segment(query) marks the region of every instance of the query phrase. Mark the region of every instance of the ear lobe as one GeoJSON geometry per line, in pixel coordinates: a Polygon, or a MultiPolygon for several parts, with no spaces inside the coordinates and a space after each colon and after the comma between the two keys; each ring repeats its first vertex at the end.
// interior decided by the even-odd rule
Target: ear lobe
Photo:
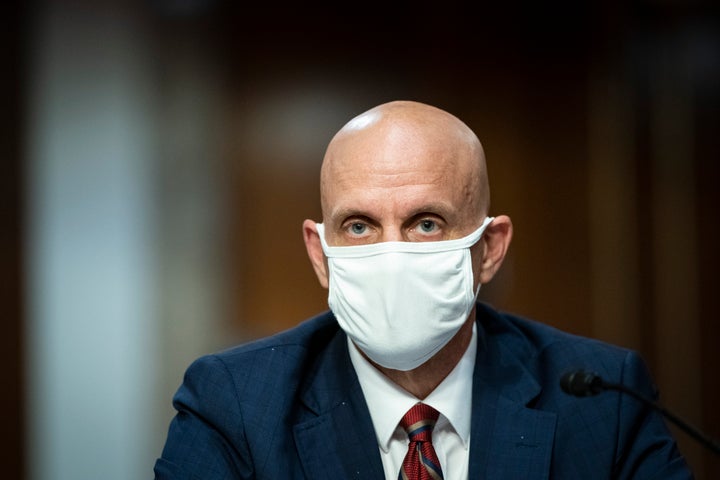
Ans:
{"type": "Polygon", "coordinates": [[[487,228],[484,234],[485,244],[485,249],[480,270],[480,283],[488,283],[494,276],[499,269],[504,259],[510,244],[512,237],[512,223],[509,217],[505,215],[496,216],[493,221],[487,228]]]}
{"type": "Polygon", "coordinates": [[[328,281],[328,274],[326,260],[323,251],[318,231],[315,222],[306,218],[303,223],[303,237],[308,255],[319,282],[322,287],[327,289],[329,284],[328,281]]]}

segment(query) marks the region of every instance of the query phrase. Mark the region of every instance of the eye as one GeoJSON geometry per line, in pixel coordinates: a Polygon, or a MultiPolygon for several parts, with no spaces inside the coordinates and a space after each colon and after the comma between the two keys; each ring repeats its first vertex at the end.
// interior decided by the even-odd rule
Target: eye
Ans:
{"type": "Polygon", "coordinates": [[[354,235],[361,235],[367,232],[367,225],[363,223],[359,223],[357,222],[349,225],[349,231],[354,235]]]}
{"type": "Polygon", "coordinates": [[[423,233],[432,233],[436,231],[438,227],[437,223],[435,221],[428,219],[424,219],[426,220],[421,220],[418,225],[419,230],[423,233]]]}

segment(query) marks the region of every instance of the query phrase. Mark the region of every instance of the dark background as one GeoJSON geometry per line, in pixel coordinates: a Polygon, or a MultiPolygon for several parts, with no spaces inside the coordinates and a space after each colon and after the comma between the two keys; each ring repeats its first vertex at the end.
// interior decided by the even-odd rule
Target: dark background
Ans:
{"type": "MultiPolygon", "coordinates": [[[[305,217],[319,220],[318,169],[325,144],[344,122],[374,105],[396,99],[418,100],[438,106],[460,117],[478,134],[486,150],[492,193],[492,214],[510,214],[516,235],[502,273],[480,296],[495,305],[568,330],[637,349],[647,361],[660,388],[662,403],[715,437],[720,436],[717,298],[720,234],[718,230],[720,135],[720,20],[717,2],[657,0],[617,2],[358,2],[323,5],[159,0],[152,2],[10,2],[5,14],[2,138],[5,173],[1,175],[2,237],[0,248],[0,307],[6,322],[1,344],[4,424],[0,457],[9,478],[26,478],[25,406],[26,302],[33,302],[25,288],[27,200],[27,99],[31,96],[32,56],[39,18],[49,9],[89,23],[96,14],[130,20],[143,34],[161,151],[154,182],[167,215],[183,216],[172,204],[176,179],[201,174],[222,196],[221,220],[227,227],[214,246],[221,253],[228,312],[223,320],[240,340],[276,332],[326,307],[324,291],[317,285],[301,241],[300,224],[305,217]],[[180,83],[177,72],[190,70],[206,79],[202,84],[216,98],[216,128],[204,135],[218,148],[216,161],[188,160],[194,167],[166,163],[177,139],[167,125],[180,83]]],[[[699,478],[720,478],[720,462],[676,429],[680,444],[699,478]]],[[[174,302],[172,289],[165,289],[165,302],[174,302]]]]}

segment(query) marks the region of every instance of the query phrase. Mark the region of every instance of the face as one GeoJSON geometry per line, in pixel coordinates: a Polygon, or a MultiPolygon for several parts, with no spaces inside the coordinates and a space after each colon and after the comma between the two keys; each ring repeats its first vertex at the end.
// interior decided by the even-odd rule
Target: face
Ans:
{"type": "MultiPolygon", "coordinates": [[[[321,172],[321,197],[326,239],[330,246],[348,246],[393,241],[418,242],[450,240],[466,236],[478,228],[487,216],[489,194],[483,150],[476,136],[459,119],[432,107],[399,102],[378,107],[348,123],[333,139],[328,147],[321,172]]],[[[442,377],[454,367],[470,341],[475,314],[473,309],[462,326],[448,343],[429,360],[414,371],[420,376],[429,372],[434,379],[427,384],[404,381],[403,372],[396,376],[391,369],[380,369],[392,379],[421,398],[437,385],[436,371],[442,377]]],[[[489,282],[500,267],[511,238],[512,226],[509,217],[498,215],[486,229],[481,239],[470,249],[475,286],[489,282]]],[[[303,235],[310,260],[321,285],[328,289],[328,265],[322,249],[316,222],[306,219],[303,225],[303,235]]]]}

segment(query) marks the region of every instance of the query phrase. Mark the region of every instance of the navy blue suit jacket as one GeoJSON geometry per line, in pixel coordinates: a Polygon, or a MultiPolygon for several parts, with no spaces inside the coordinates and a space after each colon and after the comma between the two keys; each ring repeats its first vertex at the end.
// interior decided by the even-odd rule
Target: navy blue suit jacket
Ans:
{"type": "MultiPolygon", "coordinates": [[[[178,413],[171,423],[164,451],[154,467],[156,480],[177,479],[384,479],[384,474],[372,422],[347,350],[346,337],[331,313],[324,313],[280,334],[202,358],[192,363],[173,401],[178,413]]],[[[584,368],[599,373],[605,380],[624,383],[653,397],[656,393],[645,365],[636,353],[596,341],[571,335],[538,323],[495,311],[485,304],[477,305],[478,351],[474,370],[469,479],[684,479],[693,477],[660,415],[631,397],[608,391],[594,397],[576,398],[561,392],[559,377],[569,368],[584,368]]]]}

